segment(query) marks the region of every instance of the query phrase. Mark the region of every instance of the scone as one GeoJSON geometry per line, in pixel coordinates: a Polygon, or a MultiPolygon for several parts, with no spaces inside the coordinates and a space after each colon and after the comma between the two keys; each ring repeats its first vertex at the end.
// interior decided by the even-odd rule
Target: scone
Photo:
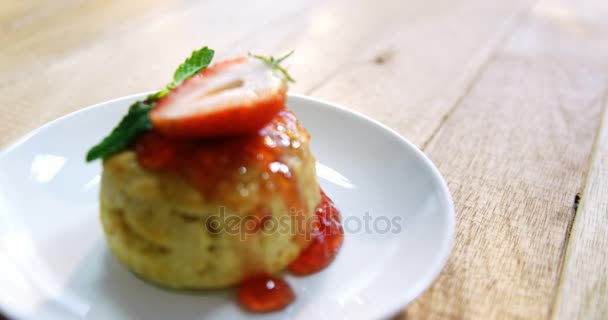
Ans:
{"type": "Polygon", "coordinates": [[[193,142],[171,141],[182,154],[176,156],[185,160],[180,165],[186,173],[168,172],[159,168],[147,169],[137,160],[138,153],[144,165],[150,156],[143,151],[137,151],[167,142],[170,138],[155,136],[144,136],[135,141],[135,148],[114,155],[104,161],[101,185],[101,218],[110,248],[119,259],[137,274],[153,282],[170,287],[215,288],[233,285],[249,275],[260,273],[274,273],[283,269],[307,246],[311,229],[301,223],[311,223],[320,194],[315,172],[315,161],[309,150],[309,135],[298,123],[293,114],[285,108],[266,127],[253,136],[193,142]],[[227,228],[228,217],[237,224],[227,228]]]}
{"type": "Polygon", "coordinates": [[[131,105],[127,113],[111,133],[88,152],[87,161],[103,159],[100,196],[101,220],[109,248],[122,263],[142,278],[165,287],[199,289],[237,286],[238,303],[249,312],[268,312],[282,309],[295,299],[295,294],[287,282],[275,274],[284,270],[296,275],[306,275],[320,271],[334,260],[344,239],[339,213],[330,199],[320,188],[316,178],[315,160],[309,149],[310,136],[286,105],[287,82],[293,80],[279,64],[289,55],[280,58],[249,56],[220,62],[208,67],[215,51],[205,47],[194,52],[175,72],[173,81],[163,89],[131,105]]]}

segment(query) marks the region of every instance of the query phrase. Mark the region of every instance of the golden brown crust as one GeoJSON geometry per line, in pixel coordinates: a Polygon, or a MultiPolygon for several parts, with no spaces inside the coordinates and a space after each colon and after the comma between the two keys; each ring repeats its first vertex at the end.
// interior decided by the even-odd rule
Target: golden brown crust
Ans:
{"type": "MultiPolygon", "coordinates": [[[[252,192],[247,198],[248,206],[230,206],[243,209],[238,212],[220,204],[207,201],[202,194],[182,177],[173,174],[150,172],[141,167],[132,151],[123,151],[104,161],[100,198],[102,223],[112,252],[133,271],[144,278],[161,285],[180,288],[218,288],[237,284],[244,276],[258,272],[274,273],[283,269],[295,258],[306,244],[294,236],[292,215],[279,194],[261,200],[271,216],[278,221],[289,222],[288,230],[259,230],[251,234],[242,232],[230,233],[221,228],[217,229],[210,228],[208,218],[223,211],[224,217],[233,216],[244,218],[255,214],[256,193],[252,192]]],[[[316,205],[320,201],[319,188],[316,180],[314,159],[308,149],[308,145],[303,145],[298,153],[290,155],[284,159],[291,171],[304,206],[304,216],[313,217],[316,205]]],[[[248,173],[260,175],[254,168],[248,173]]],[[[250,186],[250,190],[256,190],[256,186],[250,186]]]]}

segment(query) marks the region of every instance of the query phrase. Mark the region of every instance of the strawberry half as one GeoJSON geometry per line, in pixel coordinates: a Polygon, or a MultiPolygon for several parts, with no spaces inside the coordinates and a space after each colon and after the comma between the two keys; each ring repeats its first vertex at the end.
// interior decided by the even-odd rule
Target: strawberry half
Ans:
{"type": "Polygon", "coordinates": [[[263,127],[284,107],[287,87],[285,77],[270,65],[254,57],[244,57],[217,63],[185,81],[167,95],[159,100],[149,116],[155,128],[164,134],[171,136],[195,138],[238,135],[256,132],[263,127]]]}

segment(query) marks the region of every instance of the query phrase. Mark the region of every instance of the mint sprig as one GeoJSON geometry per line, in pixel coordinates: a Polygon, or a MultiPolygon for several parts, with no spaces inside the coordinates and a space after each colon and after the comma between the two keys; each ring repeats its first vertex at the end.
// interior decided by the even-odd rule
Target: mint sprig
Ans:
{"type": "Polygon", "coordinates": [[[168,88],[172,89],[181,84],[185,80],[189,78],[198,73],[207,67],[210,63],[214,55],[214,50],[208,48],[208,47],[204,47],[199,50],[192,52],[191,56],[184,61],[177,69],[174,74],[174,81],[167,86],[168,88]]]}
{"type": "Polygon", "coordinates": [[[118,126],[113,129],[113,131],[98,144],[89,150],[86,156],[86,161],[89,162],[101,158],[105,158],[127,147],[131,140],[144,131],[152,128],[152,124],[149,119],[148,116],[149,111],[153,108],[154,104],[139,101],[130,106],[128,114],[123,117],[118,126]]]}
{"type": "Polygon", "coordinates": [[[148,115],[155,105],[157,100],[167,95],[170,91],[178,86],[184,81],[198,73],[207,67],[210,63],[214,54],[214,50],[204,47],[200,49],[192,52],[191,56],[184,61],[177,69],[174,74],[173,81],[163,89],[156,93],[149,95],[145,101],[138,101],[131,105],[127,114],[123,117],[118,126],[113,129],[111,133],[100,142],[89,150],[86,156],[86,161],[89,162],[99,159],[104,159],[122,150],[128,146],[132,140],[145,131],[152,129],[153,125],[149,119],[148,115]]]}
{"type": "Polygon", "coordinates": [[[165,96],[173,89],[180,85],[182,82],[198,73],[207,67],[210,63],[214,55],[214,50],[210,49],[207,46],[192,52],[191,56],[184,61],[177,69],[174,74],[172,82],[168,84],[165,88],[154,94],[148,95],[147,100],[157,100],[165,96]]]}

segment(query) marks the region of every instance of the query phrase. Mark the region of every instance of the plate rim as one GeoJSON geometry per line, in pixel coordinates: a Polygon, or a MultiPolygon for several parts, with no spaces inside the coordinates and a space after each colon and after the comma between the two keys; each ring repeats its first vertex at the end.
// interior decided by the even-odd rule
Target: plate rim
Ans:
{"type": "Polygon", "coordinates": [[[385,130],[392,136],[397,139],[412,151],[424,163],[428,166],[433,176],[438,181],[442,193],[446,196],[447,210],[447,236],[440,246],[439,259],[429,268],[430,272],[428,278],[415,284],[412,288],[410,295],[404,295],[400,303],[394,303],[391,308],[386,308],[392,310],[381,313],[381,318],[393,316],[405,310],[412,302],[429,288],[436,280],[446,266],[454,245],[455,239],[455,232],[456,214],[453,199],[445,180],[436,166],[423,151],[395,130],[380,122],[358,111],[350,109],[339,104],[326,101],[322,99],[299,94],[289,94],[289,97],[293,97],[299,99],[332,107],[351,116],[365,120],[385,130]]]}
{"type": "MultiPolygon", "coordinates": [[[[393,303],[389,303],[385,310],[378,313],[382,316],[387,317],[393,316],[406,309],[412,302],[429,288],[437,279],[446,266],[454,246],[455,236],[456,213],[452,196],[445,180],[436,166],[423,151],[395,130],[363,113],[323,99],[296,93],[288,93],[288,99],[294,99],[329,106],[349,116],[361,119],[384,130],[403,144],[428,167],[433,177],[438,183],[441,192],[445,197],[447,207],[446,220],[447,234],[438,251],[438,257],[429,269],[429,276],[413,285],[410,293],[395,299],[393,303]]],[[[26,142],[31,138],[46,129],[81,113],[87,112],[108,104],[140,97],[144,97],[157,91],[146,91],[132,94],[99,102],[71,112],[54,119],[32,130],[10,143],[0,150],[0,160],[6,156],[15,149],[26,142]]],[[[0,310],[10,317],[16,317],[9,310],[0,306],[0,310]]]]}

